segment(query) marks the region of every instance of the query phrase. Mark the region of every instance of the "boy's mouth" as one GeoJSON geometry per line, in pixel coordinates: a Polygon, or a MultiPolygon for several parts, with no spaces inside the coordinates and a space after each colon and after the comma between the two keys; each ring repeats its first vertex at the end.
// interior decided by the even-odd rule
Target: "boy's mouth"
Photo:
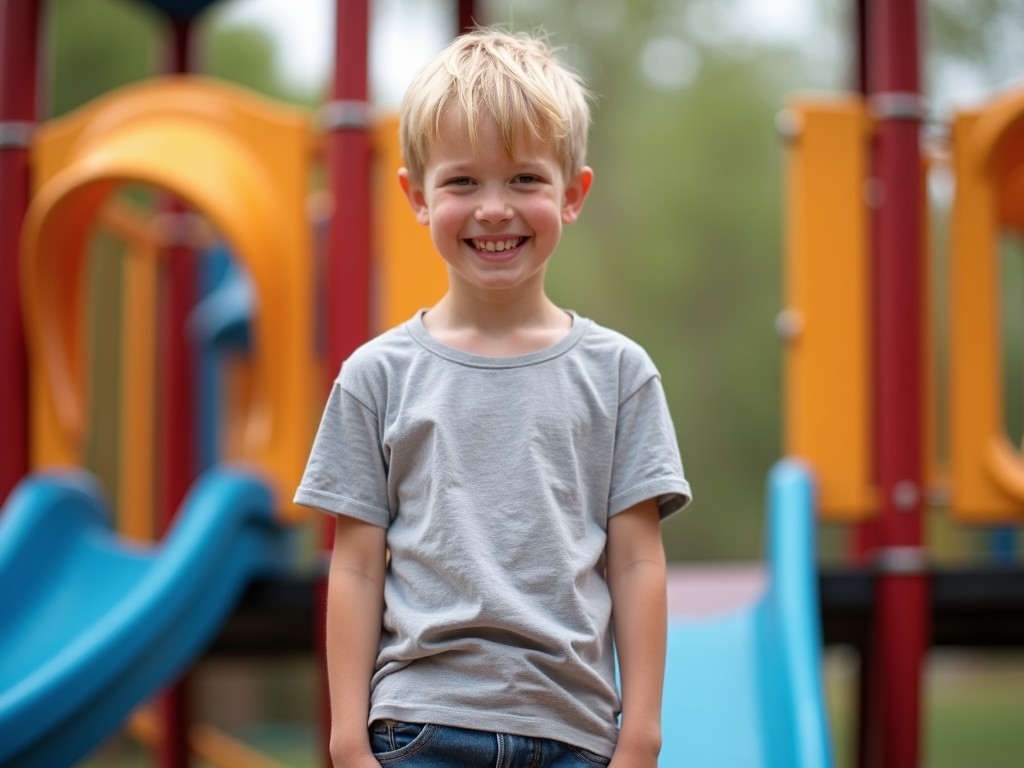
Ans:
{"type": "Polygon", "coordinates": [[[477,250],[492,253],[499,253],[511,250],[521,245],[528,238],[522,237],[514,237],[501,240],[484,240],[473,238],[468,239],[469,244],[477,250]]]}

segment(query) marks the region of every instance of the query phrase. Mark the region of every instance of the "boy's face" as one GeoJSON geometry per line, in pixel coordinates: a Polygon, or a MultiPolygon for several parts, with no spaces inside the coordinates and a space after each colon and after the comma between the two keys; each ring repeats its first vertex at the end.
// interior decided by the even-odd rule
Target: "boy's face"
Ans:
{"type": "Polygon", "coordinates": [[[442,120],[439,140],[430,148],[421,183],[414,182],[403,168],[399,178],[419,222],[429,226],[435,246],[448,265],[450,290],[476,292],[543,291],[544,268],[559,242],[563,225],[571,223],[578,217],[593,176],[588,167],[573,178],[566,178],[552,144],[530,141],[521,135],[513,158],[505,152],[495,120],[488,117],[480,121],[476,152],[472,146],[464,116],[458,110],[449,110],[442,120]]]}

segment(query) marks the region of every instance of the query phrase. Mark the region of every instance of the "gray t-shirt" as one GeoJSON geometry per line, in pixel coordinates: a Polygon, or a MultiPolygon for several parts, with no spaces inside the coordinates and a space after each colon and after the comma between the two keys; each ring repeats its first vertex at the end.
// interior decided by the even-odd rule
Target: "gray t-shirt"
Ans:
{"type": "Polygon", "coordinates": [[[372,686],[370,718],[424,722],[561,740],[610,757],[616,743],[619,706],[610,622],[611,602],[604,572],[608,518],[641,501],[657,497],[663,518],[683,507],[691,498],[657,370],[641,347],[622,336],[574,314],[571,333],[549,349],[516,357],[482,357],[449,348],[430,336],[418,316],[362,346],[345,363],[331,393],[295,502],[385,527],[391,556],[386,578],[382,638],[372,686]]]}

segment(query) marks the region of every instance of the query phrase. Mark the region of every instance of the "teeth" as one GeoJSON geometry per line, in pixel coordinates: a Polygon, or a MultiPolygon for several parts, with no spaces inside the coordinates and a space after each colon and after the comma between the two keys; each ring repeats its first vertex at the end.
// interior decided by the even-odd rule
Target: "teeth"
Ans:
{"type": "Polygon", "coordinates": [[[484,250],[490,252],[500,252],[514,248],[521,244],[523,238],[512,238],[502,241],[485,241],[474,239],[472,241],[474,246],[479,250],[484,250]]]}

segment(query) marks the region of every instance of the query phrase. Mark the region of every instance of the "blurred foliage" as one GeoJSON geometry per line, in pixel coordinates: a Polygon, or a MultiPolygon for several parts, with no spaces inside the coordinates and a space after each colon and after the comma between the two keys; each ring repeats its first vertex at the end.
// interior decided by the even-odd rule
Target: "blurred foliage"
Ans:
{"type": "Polygon", "coordinates": [[[990,88],[1001,88],[1024,78],[1024,28],[1021,24],[1021,5],[1019,0],[935,0],[924,4],[926,41],[929,59],[924,75],[928,91],[936,98],[948,80],[960,77],[971,77],[990,88]]]}
{"type": "MultiPolygon", "coordinates": [[[[50,116],[62,114],[108,91],[131,82],[164,74],[168,57],[166,17],[142,0],[51,0],[46,6],[43,73],[46,81],[44,112],[50,116]]],[[[215,7],[197,20],[192,46],[195,70],[231,81],[283,100],[313,105],[316,91],[298,92],[284,83],[273,43],[266,30],[257,27],[231,26],[221,23],[215,7]]]]}
{"type": "MultiPolygon", "coordinates": [[[[774,130],[774,117],[793,90],[843,90],[851,70],[852,0],[807,0],[809,30],[802,38],[773,36],[758,29],[746,16],[751,0],[481,0],[480,19],[521,29],[543,28],[585,78],[595,96],[590,158],[597,179],[580,223],[570,228],[550,271],[550,288],[555,300],[633,337],[648,349],[662,373],[696,499],[692,508],[665,525],[666,542],[671,559],[751,558],[761,552],[763,477],[780,452],[781,353],[772,325],[781,304],[783,147],[774,130]]],[[[162,19],[141,0],[50,0],[48,113],[56,115],[116,86],[160,72],[162,19]]],[[[949,82],[1000,86],[1024,72],[1018,0],[933,0],[921,4],[926,61],[922,69],[930,95],[941,96],[949,82]]],[[[200,21],[195,49],[198,69],[292,102],[314,104],[317,93],[288,90],[266,31],[224,24],[215,8],[200,21]]]]}
{"type": "Polygon", "coordinates": [[[43,78],[46,85],[43,111],[50,116],[62,114],[109,90],[156,73],[156,42],[159,32],[159,14],[142,6],[122,0],[53,0],[45,6],[46,15],[42,21],[44,32],[44,53],[43,78]]]}

